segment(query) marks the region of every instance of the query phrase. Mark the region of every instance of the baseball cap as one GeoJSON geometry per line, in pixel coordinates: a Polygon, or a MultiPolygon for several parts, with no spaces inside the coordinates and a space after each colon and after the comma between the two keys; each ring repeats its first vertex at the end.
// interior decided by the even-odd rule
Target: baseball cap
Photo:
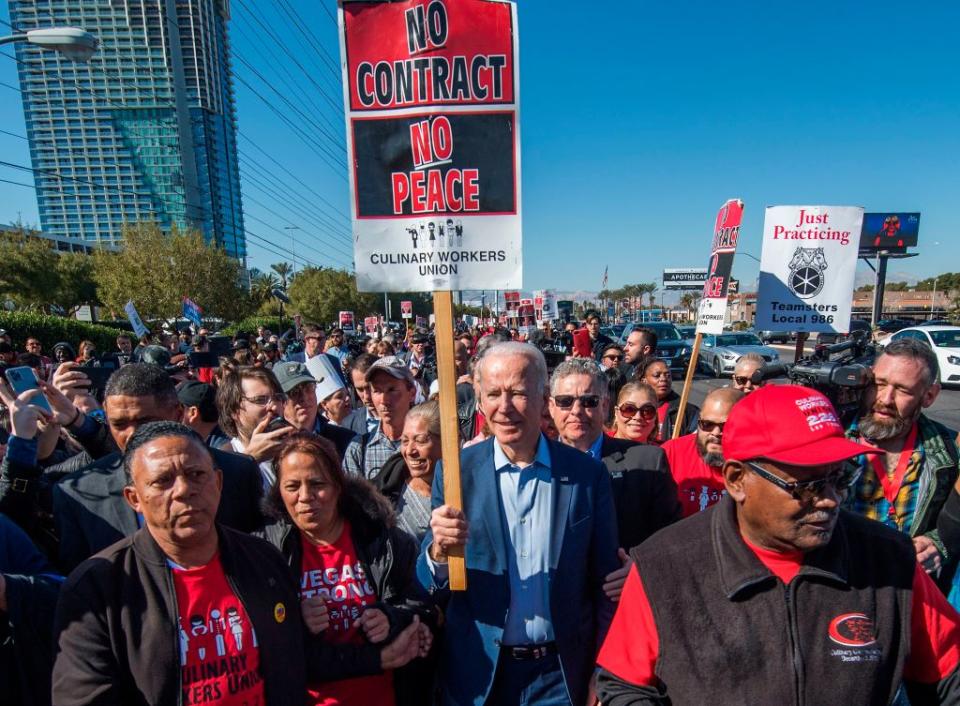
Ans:
{"type": "Polygon", "coordinates": [[[310,373],[304,364],[296,362],[284,362],[273,366],[272,371],[278,381],[283,392],[288,393],[298,385],[307,382],[315,382],[315,378],[310,373]]]}
{"type": "Polygon", "coordinates": [[[422,329],[418,329],[411,335],[411,342],[416,344],[429,342],[429,333],[422,329]]]}
{"type": "Polygon", "coordinates": [[[177,394],[179,402],[187,407],[197,407],[202,405],[206,399],[210,403],[214,402],[215,394],[215,390],[212,385],[196,380],[188,380],[177,386],[177,394]]]}
{"type": "Polygon", "coordinates": [[[162,367],[168,367],[171,363],[171,352],[162,346],[156,345],[149,345],[144,348],[140,355],[140,359],[143,363],[156,365],[162,367]]]}
{"type": "Polygon", "coordinates": [[[403,380],[411,385],[415,384],[412,374],[407,366],[396,356],[384,356],[371,365],[365,375],[365,379],[368,383],[377,372],[384,372],[399,380],[403,380]]]}
{"type": "Polygon", "coordinates": [[[879,449],[854,442],[845,438],[843,429],[833,406],[826,396],[815,390],[799,385],[769,385],[755,391],[738,402],[732,408],[723,430],[722,446],[724,458],[743,461],[761,458],[797,466],[816,466],[836,463],[866,453],[884,453],[879,449]]]}

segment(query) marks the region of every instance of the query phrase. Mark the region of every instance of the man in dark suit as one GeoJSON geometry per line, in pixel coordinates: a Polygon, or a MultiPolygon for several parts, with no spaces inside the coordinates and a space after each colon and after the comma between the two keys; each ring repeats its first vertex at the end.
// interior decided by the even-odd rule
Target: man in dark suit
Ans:
{"type": "Polygon", "coordinates": [[[527,344],[512,341],[490,348],[480,362],[478,373],[479,402],[494,437],[461,451],[463,511],[445,505],[442,467],[435,472],[431,521],[418,563],[418,576],[422,584],[439,598],[446,598],[446,636],[440,678],[443,704],[456,706],[557,704],[582,706],[588,701],[597,648],[608,627],[614,607],[603,588],[605,577],[618,568],[615,519],[609,475],[598,461],[541,435],[540,425],[547,399],[547,367],[541,351],[527,344]],[[456,547],[464,547],[468,591],[448,593],[447,555],[456,547]]]}
{"type": "MultiPolygon", "coordinates": [[[[69,475],[53,488],[53,510],[59,537],[59,567],[68,573],[89,556],[136,532],[142,522],[122,496],[126,481],[120,453],[112,453],[97,460],[89,466],[69,475]]],[[[109,430],[121,453],[135,430],[144,423],[155,421],[181,421],[182,410],[173,381],[160,367],[146,364],[132,364],[123,367],[111,376],[106,386],[104,405],[109,430]]],[[[251,458],[218,450],[212,450],[214,461],[223,474],[223,492],[217,515],[218,522],[242,531],[251,531],[261,524],[259,505],[262,491],[259,471],[251,458]]]]}
{"type": "MultiPolygon", "coordinates": [[[[611,476],[614,501],[617,513],[618,533],[621,560],[627,561],[627,552],[653,534],[682,516],[676,488],[664,453],[659,447],[610,437],[603,433],[603,421],[607,419],[609,402],[607,376],[592,359],[573,358],[556,367],[551,380],[550,412],[562,442],[603,462],[611,476]]],[[[617,596],[627,573],[624,569],[617,586],[617,596]]]]}

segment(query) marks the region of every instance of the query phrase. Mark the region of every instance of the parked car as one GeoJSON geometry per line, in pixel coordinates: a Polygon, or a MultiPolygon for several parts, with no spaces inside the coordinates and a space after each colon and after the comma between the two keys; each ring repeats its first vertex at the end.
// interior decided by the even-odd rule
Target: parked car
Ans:
{"type": "Polygon", "coordinates": [[[648,322],[627,325],[622,332],[618,342],[623,346],[632,330],[639,328],[649,328],[657,335],[658,341],[656,355],[667,363],[673,371],[686,371],[692,349],[691,345],[682,337],[676,326],[668,322],[648,322]]]}
{"type": "Polygon", "coordinates": [[[766,345],[777,342],[782,343],[789,343],[792,338],[792,333],[787,331],[780,331],[760,330],[755,332],[758,338],[766,345]]]}
{"type": "Polygon", "coordinates": [[[718,378],[732,373],[739,358],[748,353],[757,353],[762,356],[767,363],[779,361],[779,353],[774,349],[765,345],[756,334],[747,332],[735,332],[716,335],[704,335],[702,341],[702,349],[700,359],[700,364],[707,368],[718,378]]]}
{"type": "Polygon", "coordinates": [[[692,342],[695,337],[696,333],[696,326],[692,325],[681,325],[676,327],[682,338],[692,345],[692,342]]]}
{"type": "Polygon", "coordinates": [[[831,345],[837,343],[843,342],[850,339],[853,332],[858,331],[864,331],[868,339],[872,330],[870,322],[862,319],[851,319],[850,324],[850,331],[845,333],[825,332],[818,333],[816,340],[816,345],[831,345]]]}
{"type": "Polygon", "coordinates": [[[880,332],[887,333],[893,333],[905,328],[916,325],[914,321],[905,319],[882,319],[876,323],[876,327],[880,332]]]}
{"type": "Polygon", "coordinates": [[[915,325],[924,327],[927,326],[950,326],[955,325],[948,319],[938,318],[921,322],[915,325]]]}
{"type": "Polygon", "coordinates": [[[960,326],[919,326],[902,329],[894,333],[879,344],[884,347],[894,341],[910,338],[922,341],[931,347],[937,356],[940,372],[940,384],[955,384],[960,383],[960,326]]]}

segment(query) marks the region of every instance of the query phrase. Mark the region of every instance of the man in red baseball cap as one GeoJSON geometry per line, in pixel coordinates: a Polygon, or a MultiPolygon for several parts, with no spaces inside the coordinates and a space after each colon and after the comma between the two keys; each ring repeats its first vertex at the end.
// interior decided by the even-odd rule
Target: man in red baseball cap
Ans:
{"type": "Polygon", "coordinates": [[[847,441],[832,404],[820,393],[802,386],[782,385],[760,388],[733,407],[723,434],[723,473],[727,494],[716,506],[667,528],[631,551],[634,562],[599,658],[598,695],[605,706],[720,703],[835,703],[844,705],[890,703],[904,687],[912,703],[956,703],[960,698],[960,618],[916,561],[910,539],[881,524],[839,508],[857,473],[845,460],[880,450],[847,441]]]}

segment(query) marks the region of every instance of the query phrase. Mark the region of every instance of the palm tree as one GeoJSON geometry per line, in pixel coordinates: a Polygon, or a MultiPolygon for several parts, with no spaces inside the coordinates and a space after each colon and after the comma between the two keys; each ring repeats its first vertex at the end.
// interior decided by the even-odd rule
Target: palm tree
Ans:
{"type": "Polygon", "coordinates": [[[281,287],[286,292],[288,285],[288,277],[293,271],[293,266],[287,262],[279,262],[271,265],[271,270],[279,276],[281,287]]]}
{"type": "Polygon", "coordinates": [[[646,287],[646,292],[649,298],[649,303],[650,309],[654,309],[656,304],[655,295],[658,290],[657,284],[653,283],[649,283],[645,285],[646,287]]]}
{"type": "Polygon", "coordinates": [[[273,291],[279,284],[279,280],[275,274],[256,271],[251,271],[250,286],[251,296],[258,306],[269,300],[272,296],[273,291]]]}

